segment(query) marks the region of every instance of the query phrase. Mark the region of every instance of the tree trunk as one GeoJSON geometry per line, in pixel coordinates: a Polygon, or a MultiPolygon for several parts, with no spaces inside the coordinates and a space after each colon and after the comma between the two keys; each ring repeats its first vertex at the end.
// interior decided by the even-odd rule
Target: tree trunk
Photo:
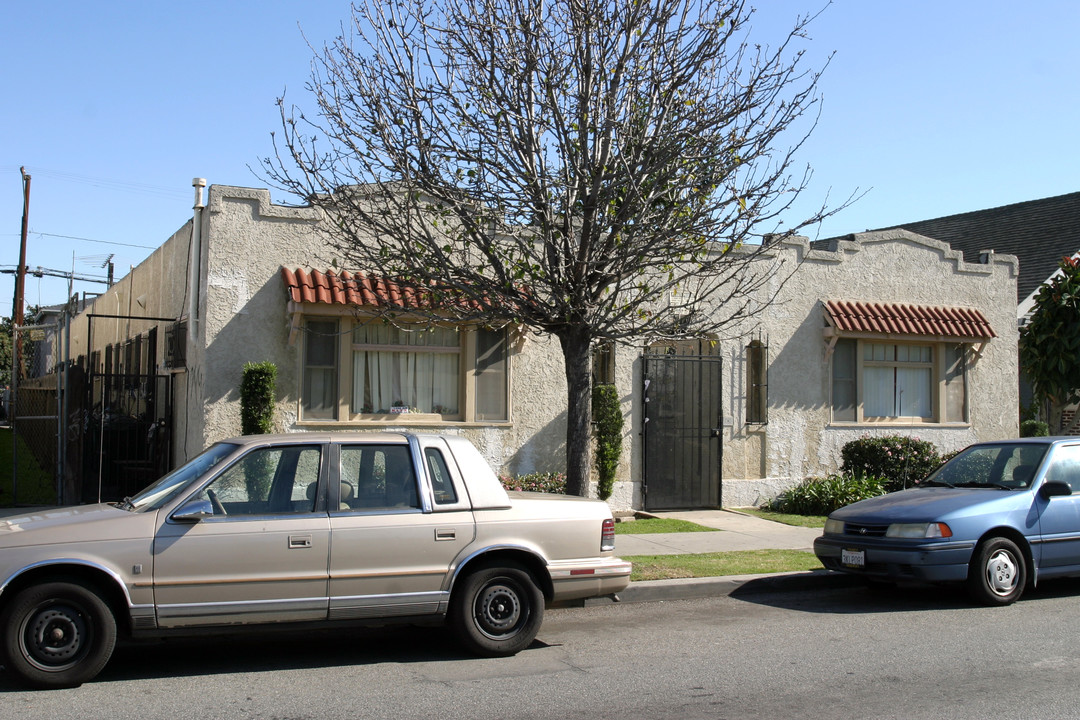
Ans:
{"type": "Polygon", "coordinates": [[[567,481],[566,494],[585,496],[589,488],[591,436],[591,373],[590,338],[587,332],[578,327],[559,335],[563,352],[568,394],[566,440],[567,481]]]}

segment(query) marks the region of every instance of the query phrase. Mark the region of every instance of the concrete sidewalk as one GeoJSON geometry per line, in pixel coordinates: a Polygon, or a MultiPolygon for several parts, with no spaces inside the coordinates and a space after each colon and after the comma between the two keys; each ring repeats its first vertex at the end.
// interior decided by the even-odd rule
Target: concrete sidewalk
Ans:
{"type": "Polygon", "coordinates": [[[706,527],[715,528],[717,532],[701,532],[633,535],[631,521],[627,527],[631,533],[616,535],[616,551],[618,555],[655,555],[718,552],[764,549],[792,549],[812,551],[814,539],[822,534],[822,529],[790,526],[730,510],[700,510],[675,512],[649,513],[658,517],[687,520],[706,527]]]}

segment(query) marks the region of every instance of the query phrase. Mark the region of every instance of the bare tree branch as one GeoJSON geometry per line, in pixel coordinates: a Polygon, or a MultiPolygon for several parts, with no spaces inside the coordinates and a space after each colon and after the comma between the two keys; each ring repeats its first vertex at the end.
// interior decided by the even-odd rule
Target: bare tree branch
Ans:
{"type": "Polygon", "coordinates": [[[571,489],[587,488],[589,346],[596,341],[712,333],[761,309],[749,298],[793,268],[780,268],[768,246],[837,211],[825,207],[792,226],[779,223],[810,178],[808,170],[792,180],[794,155],[816,123],[818,71],[803,69],[802,52],[794,47],[812,18],[803,16],[775,47],[748,43],[750,12],[741,0],[367,0],[354,7],[350,31],[316,52],[309,89],[316,105],[314,116],[281,102],[282,133],[263,168],[272,183],[325,210],[336,247],[349,264],[463,299],[440,310],[460,320],[516,324],[559,337],[566,355],[569,390],[568,472],[571,489]]]}

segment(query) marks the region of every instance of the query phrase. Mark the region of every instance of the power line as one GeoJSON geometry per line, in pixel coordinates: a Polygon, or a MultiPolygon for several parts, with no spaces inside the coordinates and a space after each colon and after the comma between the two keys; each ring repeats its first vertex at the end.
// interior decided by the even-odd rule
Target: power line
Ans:
{"type": "MultiPolygon", "coordinates": [[[[185,198],[190,196],[190,192],[186,189],[182,190],[177,188],[126,181],[108,179],[65,172],[38,168],[33,168],[33,175],[50,177],[59,180],[100,187],[168,197],[185,198]]],[[[2,171],[16,170],[12,167],[3,166],[2,171]]]]}
{"type": "MultiPolygon", "coordinates": [[[[45,276],[52,277],[67,278],[84,282],[89,282],[105,284],[110,284],[107,277],[78,274],[71,272],[40,267],[33,268],[28,266],[26,269],[26,275],[38,278],[45,276]]],[[[5,266],[0,269],[0,274],[16,274],[18,269],[5,266]]]]}
{"type": "Polygon", "coordinates": [[[124,243],[113,241],[106,241],[74,236],[31,231],[31,234],[43,237],[49,237],[76,240],[94,243],[136,248],[155,250],[158,249],[157,246],[150,246],[135,244],[124,243]]]}

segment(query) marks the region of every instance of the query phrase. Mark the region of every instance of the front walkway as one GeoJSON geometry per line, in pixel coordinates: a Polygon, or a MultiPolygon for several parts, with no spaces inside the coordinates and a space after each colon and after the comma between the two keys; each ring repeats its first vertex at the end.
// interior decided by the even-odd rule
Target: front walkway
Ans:
{"type": "Polygon", "coordinates": [[[621,555],[661,555],[767,549],[791,549],[812,551],[814,539],[822,534],[822,529],[790,526],[730,510],[696,510],[688,511],[649,513],[657,517],[681,519],[716,529],[717,532],[664,533],[635,535],[631,533],[616,535],[616,554],[621,555]]]}

